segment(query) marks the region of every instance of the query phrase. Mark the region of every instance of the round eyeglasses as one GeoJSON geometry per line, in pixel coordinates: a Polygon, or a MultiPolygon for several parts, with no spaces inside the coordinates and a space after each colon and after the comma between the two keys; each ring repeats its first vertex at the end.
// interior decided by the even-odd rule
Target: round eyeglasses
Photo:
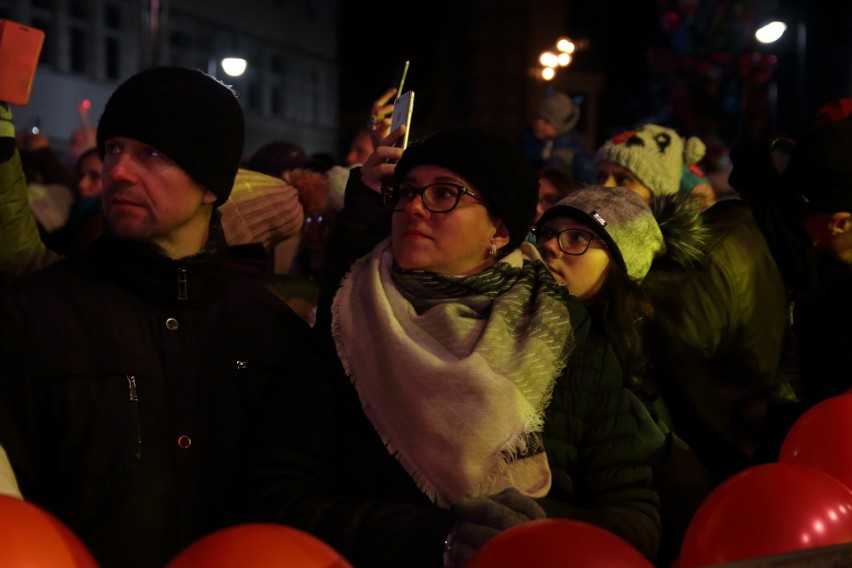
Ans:
{"type": "Polygon", "coordinates": [[[582,255],[586,253],[593,240],[599,240],[604,247],[606,246],[605,242],[595,235],[593,232],[579,229],[568,229],[560,231],[556,231],[546,226],[537,226],[533,228],[532,233],[535,238],[535,243],[537,247],[541,247],[546,242],[553,238],[557,238],[557,243],[561,251],[566,254],[573,255],[582,255]]]}
{"type": "Polygon", "coordinates": [[[382,191],[383,201],[386,207],[391,208],[395,211],[401,211],[419,194],[425,209],[433,213],[449,212],[457,206],[462,196],[466,194],[482,202],[482,198],[462,185],[445,182],[435,182],[422,187],[418,187],[408,184],[395,184],[383,186],[382,191]]]}

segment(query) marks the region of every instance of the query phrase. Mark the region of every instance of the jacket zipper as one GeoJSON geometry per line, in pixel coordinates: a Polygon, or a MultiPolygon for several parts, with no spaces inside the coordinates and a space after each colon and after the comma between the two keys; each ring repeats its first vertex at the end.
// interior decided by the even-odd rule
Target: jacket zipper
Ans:
{"type": "Polygon", "coordinates": [[[138,461],[142,459],[142,435],[136,379],[134,375],[127,375],[132,426],[134,431],[135,453],[135,457],[138,461]]]}
{"type": "Polygon", "coordinates": [[[186,268],[178,268],[178,300],[188,300],[187,277],[187,272],[186,268]]]}

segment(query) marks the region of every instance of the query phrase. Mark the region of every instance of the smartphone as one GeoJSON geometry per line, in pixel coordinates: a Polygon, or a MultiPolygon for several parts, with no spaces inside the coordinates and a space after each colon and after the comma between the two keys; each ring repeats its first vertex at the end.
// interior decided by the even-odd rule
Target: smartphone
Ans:
{"type": "Polygon", "coordinates": [[[0,70],[0,100],[19,106],[27,105],[34,80],[39,58],[43,44],[45,35],[43,31],[8,20],[0,20],[0,70]]]}
{"type": "Polygon", "coordinates": [[[411,120],[414,102],[414,91],[408,91],[396,99],[394,103],[391,122],[391,132],[393,132],[402,125],[406,126],[404,136],[395,142],[395,146],[405,149],[408,143],[411,120]]]}
{"type": "Polygon", "coordinates": [[[395,71],[395,73],[390,86],[397,88],[397,98],[402,95],[408,70],[410,65],[410,61],[406,60],[399,65],[395,71]]]}

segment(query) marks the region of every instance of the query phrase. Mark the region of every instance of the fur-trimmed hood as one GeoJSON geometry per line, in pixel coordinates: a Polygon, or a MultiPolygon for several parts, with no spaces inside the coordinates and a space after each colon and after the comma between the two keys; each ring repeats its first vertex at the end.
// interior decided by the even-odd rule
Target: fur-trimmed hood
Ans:
{"type": "Polygon", "coordinates": [[[706,253],[709,240],[711,235],[703,220],[700,201],[686,195],[674,194],[663,196],[655,196],[651,204],[652,210],[662,233],[666,248],[663,256],[678,265],[687,267],[699,264],[706,253]]]}

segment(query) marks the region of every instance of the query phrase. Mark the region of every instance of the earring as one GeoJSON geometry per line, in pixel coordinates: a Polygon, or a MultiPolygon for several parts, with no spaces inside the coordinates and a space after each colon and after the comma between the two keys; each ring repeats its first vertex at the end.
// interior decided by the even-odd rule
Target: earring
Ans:
{"type": "Polygon", "coordinates": [[[488,250],[488,256],[491,257],[496,257],[497,253],[497,249],[495,244],[491,243],[488,250]]]}

